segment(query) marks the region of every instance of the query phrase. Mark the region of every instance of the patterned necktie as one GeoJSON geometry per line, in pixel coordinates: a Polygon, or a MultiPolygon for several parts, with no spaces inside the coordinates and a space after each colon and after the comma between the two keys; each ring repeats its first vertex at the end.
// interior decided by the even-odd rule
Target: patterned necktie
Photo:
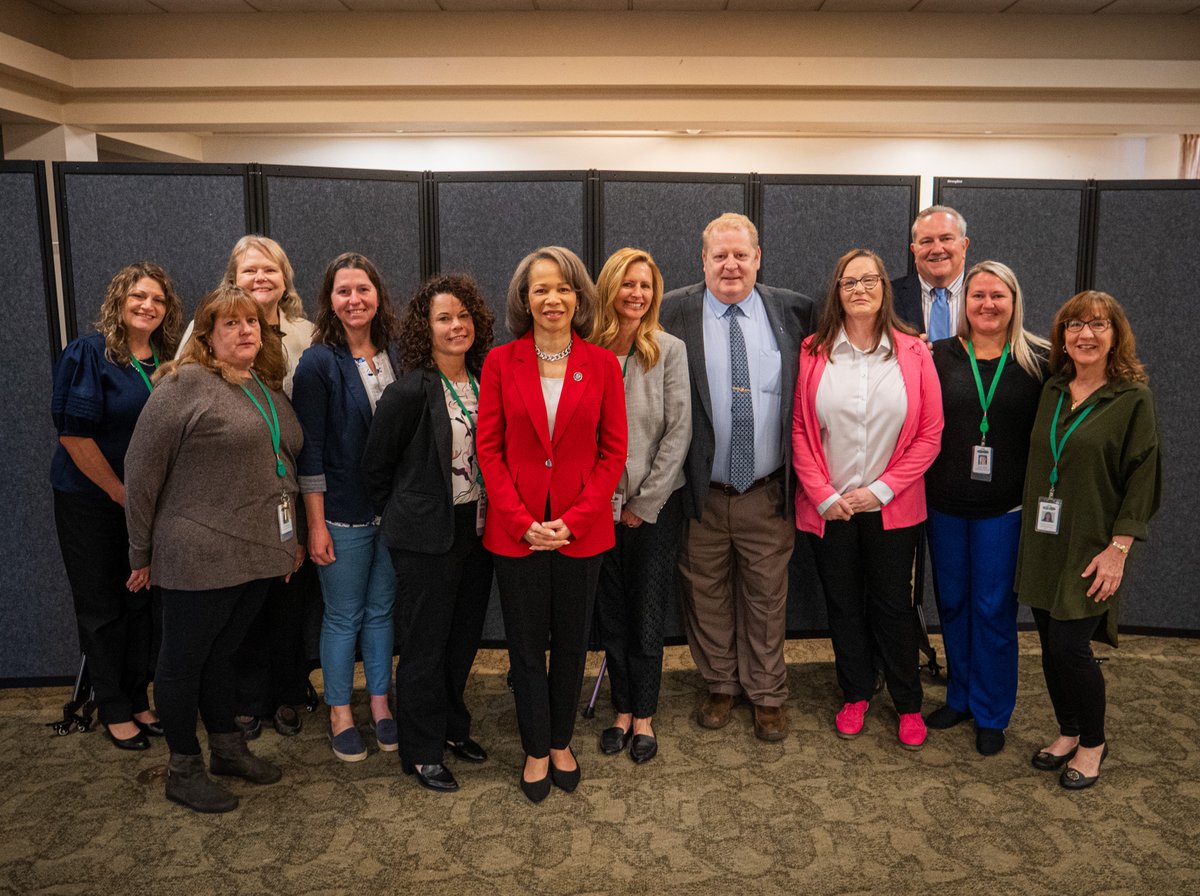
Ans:
{"type": "Polygon", "coordinates": [[[752,397],[745,339],[738,319],[742,312],[739,307],[731,305],[724,315],[729,322],[732,398],[732,416],[730,462],[730,483],[739,493],[743,493],[753,484],[755,463],[754,452],[754,422],[752,397]]]}
{"type": "Polygon", "coordinates": [[[934,298],[930,310],[928,335],[931,342],[947,338],[951,335],[949,315],[948,290],[944,287],[936,287],[932,290],[934,298]]]}

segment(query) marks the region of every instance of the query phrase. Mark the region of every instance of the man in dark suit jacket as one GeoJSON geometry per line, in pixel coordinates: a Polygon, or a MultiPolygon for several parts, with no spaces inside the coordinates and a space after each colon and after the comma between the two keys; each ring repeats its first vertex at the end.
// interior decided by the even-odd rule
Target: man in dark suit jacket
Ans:
{"type": "Polygon", "coordinates": [[[916,274],[893,280],[894,304],[898,316],[934,341],[957,333],[962,311],[965,256],[970,242],[966,235],[966,222],[961,214],[948,206],[934,205],[920,211],[912,225],[910,249],[914,257],[916,274]],[[945,302],[943,322],[930,324],[931,314],[936,318],[941,302],[945,302]]]}
{"type": "Polygon", "coordinates": [[[792,506],[791,419],[800,342],[814,328],[814,301],[800,294],[755,283],[761,260],[756,227],[745,215],[725,214],[711,222],[704,232],[702,255],[705,281],[665,295],[660,316],[664,327],[687,344],[693,411],[693,435],[685,465],[684,504],[689,520],[680,562],[684,591],[684,622],[692,655],[709,691],[697,710],[697,721],[704,727],[719,728],[728,723],[734,700],[744,693],[753,705],[755,734],[766,741],[781,740],[788,733],[782,707],[787,696],[784,645],[788,586],[787,567],[796,540],[792,506]]]}

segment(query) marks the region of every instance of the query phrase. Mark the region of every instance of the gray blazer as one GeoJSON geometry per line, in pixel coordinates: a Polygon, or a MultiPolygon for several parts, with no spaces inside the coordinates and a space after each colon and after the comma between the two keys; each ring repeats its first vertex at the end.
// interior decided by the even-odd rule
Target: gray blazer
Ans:
{"type": "Polygon", "coordinates": [[[624,494],[626,508],[652,525],[670,495],[685,483],[683,464],[692,438],[691,405],[686,348],[683,342],[668,333],[659,332],[657,338],[661,353],[658,363],[649,371],[644,370],[637,358],[630,358],[626,367],[624,388],[628,423],[628,457],[618,490],[624,494]]]}
{"type": "MultiPolygon", "coordinates": [[[[706,372],[702,316],[705,284],[701,282],[672,291],[664,296],[660,318],[663,325],[669,332],[683,340],[687,347],[693,413],[692,438],[685,464],[687,486],[684,492],[684,510],[689,517],[699,520],[710,483],[715,446],[711,400],[706,372]]],[[[781,403],[781,455],[784,459],[784,487],[781,491],[779,514],[790,518],[794,513],[791,497],[794,489],[794,475],[791,462],[791,440],[793,403],[800,343],[813,331],[817,315],[816,306],[812,299],[799,293],[758,283],[756,287],[762,299],[780,350],[782,364],[781,379],[783,391],[781,403]]]]}

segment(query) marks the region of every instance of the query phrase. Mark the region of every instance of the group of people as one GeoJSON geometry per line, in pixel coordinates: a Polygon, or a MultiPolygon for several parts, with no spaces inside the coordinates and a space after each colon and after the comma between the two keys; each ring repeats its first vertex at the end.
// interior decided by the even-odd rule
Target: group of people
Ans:
{"type": "Polygon", "coordinates": [[[955,210],[936,205],[919,213],[911,233],[916,275],[891,283],[877,253],[857,248],[839,258],[823,303],[757,281],[762,254],[753,222],[734,213],[712,220],[702,235],[703,282],[669,293],[650,253],[627,247],[611,255],[594,283],[578,256],[561,246],[540,247],[520,261],[508,287],[504,320],[514,339],[493,349],[494,317],[469,275],[436,274],[397,312],[372,260],[351,251],[330,261],[309,323],[285,251],[270,238],[247,235],[234,246],[222,283],[202,299],[184,335],[181,302],[166,272],[149,262],[127,266],[112,279],[95,332],[71,342],[56,367],[53,412],[61,442],[52,466],[56,522],[101,722],[118,749],[143,750],[164,734],[170,751],[166,797],[200,812],[231,811],[238,798],[208,773],[269,785],[283,773],[247,747],[268,720],[282,736],[297,734],[308,674],[298,609],[315,581],[324,599],[320,654],[332,754],[351,763],[369,754],[351,709],[356,650],[361,650],[375,744],[430,791],[459,788],[444,755],[484,763],[463,693],[482,635],[493,575],[499,587],[524,762],[517,783],[532,803],[577,787],[582,773],[572,743],[593,614],[610,680],[613,722],[600,733],[600,752],[653,760],[666,612],[678,588],[689,648],[706,687],[695,720],[706,729],[726,726],[739,699],[750,702],[755,735],[769,742],[787,737],[785,639],[789,564],[799,529],[810,542],[825,598],[842,706],[832,717],[838,737],[858,736],[881,677],[894,703],[899,745],[919,750],[927,731],[973,720],[980,754],[999,752],[1016,698],[1018,598],[1033,609],[1059,735],[1032,758],[1070,789],[1093,785],[1106,752],[1104,682],[1089,645],[1094,637],[1115,643],[1117,597],[1127,555],[1158,505],[1161,472],[1153,404],[1122,306],[1103,292],[1081,292],[1058,310],[1048,342],[1027,331],[1017,276],[995,260],[966,267],[966,224],[955,210]],[[923,718],[913,576],[927,537],[949,667],[946,704],[923,718]],[[206,769],[195,727],[200,715],[211,753],[206,769]]]}

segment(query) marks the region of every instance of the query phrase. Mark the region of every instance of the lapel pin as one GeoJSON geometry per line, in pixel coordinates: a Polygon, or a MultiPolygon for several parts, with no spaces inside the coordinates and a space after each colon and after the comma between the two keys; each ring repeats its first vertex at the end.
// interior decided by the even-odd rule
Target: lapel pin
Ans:
{"type": "Polygon", "coordinates": [[[577,371],[573,374],[573,378],[575,382],[580,382],[583,377],[582,373],[577,371]]]}

